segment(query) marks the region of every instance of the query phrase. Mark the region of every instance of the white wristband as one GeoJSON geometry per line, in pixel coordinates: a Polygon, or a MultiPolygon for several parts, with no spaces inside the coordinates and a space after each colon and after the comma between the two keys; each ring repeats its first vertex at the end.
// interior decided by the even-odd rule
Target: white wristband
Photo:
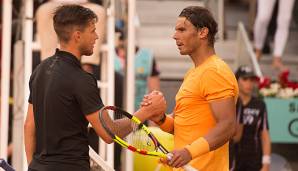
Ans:
{"type": "Polygon", "coordinates": [[[264,155],[262,158],[262,164],[270,164],[271,163],[271,159],[270,155],[264,155]]]}

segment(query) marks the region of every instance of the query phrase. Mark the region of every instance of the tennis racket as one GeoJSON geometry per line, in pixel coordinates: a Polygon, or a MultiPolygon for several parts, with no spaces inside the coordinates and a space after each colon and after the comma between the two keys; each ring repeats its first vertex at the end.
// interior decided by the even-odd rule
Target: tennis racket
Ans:
{"type": "Polygon", "coordinates": [[[4,169],[4,171],[15,171],[5,160],[1,159],[0,160],[0,168],[4,169]]]}
{"type": "MultiPolygon", "coordinates": [[[[163,146],[146,126],[142,124],[140,120],[131,114],[115,106],[105,106],[100,110],[99,119],[102,125],[105,130],[113,140],[124,148],[136,153],[147,156],[154,156],[162,158],[167,158],[169,161],[172,157],[172,154],[163,146]]],[[[198,170],[189,165],[186,165],[181,168],[187,171],[196,171],[198,170]]]]}

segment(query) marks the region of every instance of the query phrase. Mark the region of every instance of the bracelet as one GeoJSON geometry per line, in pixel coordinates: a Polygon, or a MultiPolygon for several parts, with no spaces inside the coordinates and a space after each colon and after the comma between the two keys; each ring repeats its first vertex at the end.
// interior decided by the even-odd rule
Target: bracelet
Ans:
{"type": "Polygon", "coordinates": [[[271,159],[270,155],[263,155],[262,160],[262,164],[270,164],[271,163],[271,159]]]}
{"type": "Polygon", "coordinates": [[[160,125],[164,123],[166,119],[166,114],[163,114],[162,118],[156,123],[156,124],[160,125]]]}

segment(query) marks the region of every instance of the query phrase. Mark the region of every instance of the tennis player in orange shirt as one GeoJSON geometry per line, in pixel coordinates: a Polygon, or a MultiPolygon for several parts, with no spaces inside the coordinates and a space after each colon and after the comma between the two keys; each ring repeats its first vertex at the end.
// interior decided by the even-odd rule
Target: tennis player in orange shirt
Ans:
{"type": "MultiPolygon", "coordinates": [[[[157,117],[151,118],[161,129],[174,135],[175,150],[173,152],[173,158],[167,162],[168,165],[175,168],[174,170],[180,170],[182,166],[188,163],[194,167],[201,171],[228,171],[229,166],[228,149],[228,142],[235,132],[235,105],[238,95],[238,89],[237,82],[233,73],[226,63],[216,55],[214,49],[215,35],[217,32],[217,24],[212,15],[206,8],[195,6],[191,6],[184,9],[180,14],[176,22],[175,33],[173,36],[175,40],[181,55],[189,55],[194,63],[194,67],[190,69],[186,74],[183,82],[176,96],[176,105],[173,113],[171,116],[163,114],[157,117]]],[[[152,102],[149,94],[145,96],[141,105],[146,106],[152,102]]]]}

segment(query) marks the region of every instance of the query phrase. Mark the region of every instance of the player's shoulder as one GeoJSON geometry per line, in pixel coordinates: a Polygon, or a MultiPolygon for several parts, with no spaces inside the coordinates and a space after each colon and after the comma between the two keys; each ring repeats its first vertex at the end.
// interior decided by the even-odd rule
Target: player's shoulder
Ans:
{"type": "Polygon", "coordinates": [[[213,61],[212,66],[217,70],[223,72],[224,70],[225,74],[227,72],[230,74],[234,75],[233,71],[231,69],[227,63],[221,58],[217,56],[216,55],[213,59],[213,61]]]}
{"type": "Polygon", "coordinates": [[[231,72],[232,71],[228,65],[218,56],[216,55],[212,55],[214,56],[209,57],[209,59],[207,59],[207,60],[204,64],[203,68],[206,70],[213,71],[218,71],[216,72],[223,71],[227,71],[231,72]]]}
{"type": "Polygon", "coordinates": [[[95,76],[91,73],[87,72],[81,68],[82,69],[78,69],[74,71],[77,73],[73,74],[77,77],[77,80],[82,81],[92,81],[96,80],[95,76]]]}
{"type": "Polygon", "coordinates": [[[46,59],[40,62],[34,69],[32,73],[32,76],[37,74],[43,71],[44,69],[45,71],[54,59],[54,56],[50,56],[52,57],[49,57],[46,59]]]}
{"type": "Polygon", "coordinates": [[[220,58],[218,56],[214,55],[215,56],[210,57],[211,59],[207,61],[203,67],[202,66],[203,73],[207,73],[209,75],[216,75],[221,76],[227,78],[233,78],[235,77],[233,72],[229,66],[220,58]]]}
{"type": "Polygon", "coordinates": [[[76,74],[76,78],[75,78],[77,81],[78,85],[91,84],[97,84],[97,81],[94,75],[85,71],[81,69],[81,70],[76,71],[79,73],[76,74]]]}

